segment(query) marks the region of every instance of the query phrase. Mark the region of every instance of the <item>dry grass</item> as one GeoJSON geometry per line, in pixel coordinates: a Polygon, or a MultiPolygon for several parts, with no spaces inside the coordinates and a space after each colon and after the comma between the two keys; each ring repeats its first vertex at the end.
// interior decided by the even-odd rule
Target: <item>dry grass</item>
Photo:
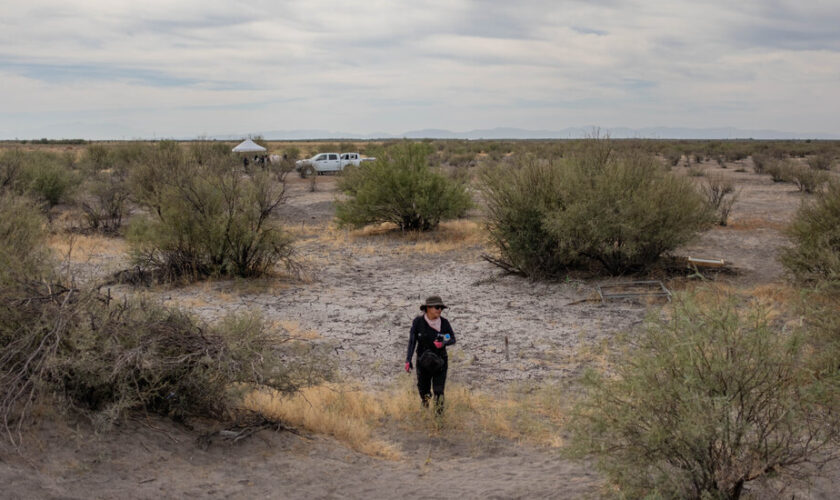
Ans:
{"type": "Polygon", "coordinates": [[[295,340],[313,340],[320,339],[321,335],[315,330],[302,328],[298,321],[288,320],[279,320],[272,323],[272,328],[280,328],[286,332],[290,339],[295,340]]]}
{"type": "Polygon", "coordinates": [[[781,231],[786,227],[786,223],[766,219],[757,217],[745,217],[743,218],[731,218],[725,228],[731,230],[740,230],[771,229],[781,231]]]}
{"type": "Polygon", "coordinates": [[[244,407],[272,418],[309,431],[334,437],[360,452],[373,456],[394,460],[401,458],[401,453],[394,445],[375,436],[375,422],[384,416],[384,411],[379,401],[369,394],[350,387],[330,384],[306,388],[290,396],[285,396],[275,392],[255,391],[245,397],[244,407]]]}
{"type": "Polygon", "coordinates": [[[127,252],[128,247],[126,241],[120,238],[111,238],[99,235],[55,234],[49,238],[48,245],[61,259],[76,263],[82,263],[102,261],[124,256],[127,252]]]}
{"type": "Polygon", "coordinates": [[[401,459],[402,454],[398,446],[381,437],[388,425],[395,425],[405,432],[420,432],[462,440],[467,444],[479,445],[493,438],[502,438],[544,446],[559,447],[564,444],[560,431],[566,416],[565,398],[558,386],[532,386],[522,385],[509,388],[505,395],[493,395],[471,390],[462,386],[454,385],[449,387],[446,394],[446,410],[442,417],[436,416],[432,410],[421,407],[412,376],[405,376],[392,388],[375,393],[363,391],[349,385],[327,384],[307,388],[292,397],[262,390],[252,392],[245,397],[243,407],[310,432],[332,436],[358,451],[373,456],[393,460],[401,459]]]}

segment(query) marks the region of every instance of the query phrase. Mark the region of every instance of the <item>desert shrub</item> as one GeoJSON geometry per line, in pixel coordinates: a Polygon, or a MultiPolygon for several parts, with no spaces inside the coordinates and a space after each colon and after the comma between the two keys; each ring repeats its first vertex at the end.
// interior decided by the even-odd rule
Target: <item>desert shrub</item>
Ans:
{"type": "Polygon", "coordinates": [[[44,153],[31,153],[26,157],[23,174],[25,178],[29,193],[35,198],[46,203],[49,208],[69,199],[72,193],[79,183],[79,179],[76,173],[66,167],[58,156],[44,153]]]}
{"type": "Polygon", "coordinates": [[[231,148],[229,145],[223,142],[212,141],[204,139],[200,139],[189,144],[189,156],[191,160],[201,165],[211,161],[217,158],[224,157],[232,155],[231,148]]]}
{"type": "Polygon", "coordinates": [[[16,281],[28,279],[38,280],[43,274],[48,265],[48,254],[45,244],[46,238],[45,221],[37,205],[28,198],[20,197],[10,193],[0,194],[0,289],[16,281]]]}
{"type": "Polygon", "coordinates": [[[764,173],[769,174],[774,182],[789,182],[791,171],[793,168],[793,164],[791,160],[787,159],[770,159],[764,167],[764,173]]]}
{"type": "Polygon", "coordinates": [[[232,417],[240,397],[237,388],[246,389],[261,385],[289,393],[302,385],[316,382],[329,375],[329,365],[318,348],[296,345],[283,335],[268,329],[257,315],[230,317],[217,325],[203,325],[179,311],[136,300],[113,302],[95,292],[38,284],[21,287],[16,298],[7,294],[0,298],[0,311],[9,319],[0,328],[0,412],[9,437],[14,441],[13,429],[22,427],[29,412],[30,405],[41,397],[51,397],[74,410],[90,416],[97,424],[108,425],[133,410],[143,410],[178,418],[198,416],[224,420],[232,417]]]}
{"type": "Polygon", "coordinates": [[[599,269],[613,275],[642,270],[655,262],[664,253],[687,241],[710,222],[711,216],[702,198],[689,180],[666,172],[651,156],[630,153],[620,156],[611,154],[609,142],[593,139],[587,149],[559,162],[530,161],[513,168],[498,168],[484,172],[480,184],[486,203],[490,236],[499,252],[498,265],[535,278],[557,277],[574,268],[599,269]]]}
{"type": "Polygon", "coordinates": [[[764,174],[767,166],[771,160],[771,157],[766,154],[756,153],[752,157],[754,168],[754,172],[758,174],[764,174]]]}
{"type": "Polygon", "coordinates": [[[807,165],[790,165],[786,176],[788,180],[796,185],[799,191],[806,193],[813,193],[828,181],[829,177],[827,172],[821,170],[817,170],[807,165]]]}
{"type": "Polygon", "coordinates": [[[109,150],[105,145],[99,144],[89,144],[86,149],[82,160],[87,164],[88,167],[94,171],[97,171],[109,168],[110,164],[110,157],[109,150]]]}
{"type": "Polygon", "coordinates": [[[803,334],[773,328],[766,311],[753,304],[740,304],[732,298],[722,298],[704,306],[694,297],[684,297],[677,301],[668,319],[650,319],[644,332],[619,358],[612,376],[592,374],[585,380],[586,392],[574,413],[571,426],[575,453],[596,456],[598,464],[627,496],[637,498],[740,498],[746,483],[767,475],[789,471],[804,474],[809,470],[800,466],[836,457],[837,451],[831,444],[837,437],[836,400],[840,383],[835,372],[814,377],[808,350],[804,348],[803,334]]]}
{"type": "Polygon", "coordinates": [[[834,156],[830,153],[824,152],[808,157],[807,162],[810,167],[817,170],[822,170],[826,171],[831,170],[834,162],[834,156]]]}
{"type": "Polygon", "coordinates": [[[17,191],[18,186],[21,180],[21,176],[24,162],[24,153],[17,149],[4,150],[0,157],[0,193],[4,190],[13,190],[17,191]]]}
{"type": "Polygon", "coordinates": [[[792,247],[781,250],[780,260],[798,281],[808,283],[826,282],[833,287],[840,287],[840,182],[832,182],[825,191],[816,193],[814,200],[802,204],[786,232],[793,243],[792,247]]]}
{"type": "Polygon", "coordinates": [[[710,175],[705,178],[705,182],[701,186],[701,190],[709,207],[717,216],[718,225],[727,226],[728,218],[734,204],[737,201],[738,195],[735,191],[734,183],[732,179],[721,175],[710,175]]]}
{"type": "Polygon", "coordinates": [[[682,158],[682,153],[678,150],[670,150],[665,152],[665,157],[667,165],[673,166],[677,166],[680,162],[682,158]]]}
{"type": "Polygon", "coordinates": [[[344,175],[339,181],[339,187],[349,198],[345,201],[336,202],[336,216],[340,225],[357,227],[376,222],[393,222],[402,230],[429,230],[435,228],[441,221],[461,217],[471,205],[471,198],[464,184],[447,179],[443,174],[428,166],[427,157],[433,152],[428,144],[404,142],[377,153],[377,160],[346,169],[344,175]]]}
{"type": "Polygon", "coordinates": [[[158,270],[164,279],[193,278],[224,275],[255,276],[269,272],[279,261],[291,264],[291,242],[272,215],[284,199],[285,184],[269,171],[260,170],[249,175],[244,174],[231,156],[218,157],[201,165],[186,157],[176,143],[162,142],[149,156],[148,162],[132,171],[132,192],[138,203],[148,210],[148,216],[136,218],[127,232],[134,259],[138,265],[158,270]]]}
{"type": "Polygon", "coordinates": [[[86,184],[79,202],[89,228],[95,231],[106,233],[115,233],[120,230],[123,220],[130,212],[129,200],[130,192],[127,180],[127,174],[123,171],[114,171],[112,172],[99,172],[90,180],[86,184]]]}

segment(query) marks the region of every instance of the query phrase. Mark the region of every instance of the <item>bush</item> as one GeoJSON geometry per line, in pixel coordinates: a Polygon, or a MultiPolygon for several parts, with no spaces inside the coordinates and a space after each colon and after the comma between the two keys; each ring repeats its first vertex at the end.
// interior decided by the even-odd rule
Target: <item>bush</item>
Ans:
{"type": "Polygon", "coordinates": [[[249,277],[267,273],[279,262],[291,263],[291,241],[271,217],[284,198],[285,184],[268,171],[258,171],[246,176],[231,155],[216,156],[200,164],[187,158],[177,144],[163,141],[149,156],[148,163],[136,167],[132,174],[133,193],[139,204],[148,210],[149,215],[135,220],[129,228],[128,237],[136,264],[160,271],[164,279],[230,275],[249,277]]]}
{"type": "Polygon", "coordinates": [[[831,170],[834,163],[834,156],[830,153],[822,153],[808,157],[807,162],[810,167],[817,170],[822,170],[826,171],[831,170]]]}
{"type": "Polygon", "coordinates": [[[738,195],[735,191],[734,183],[731,179],[721,175],[712,175],[706,177],[705,182],[701,187],[702,192],[710,209],[717,215],[718,224],[722,226],[727,225],[729,215],[735,202],[737,201],[738,195]]]}
{"type": "Polygon", "coordinates": [[[30,279],[37,280],[42,277],[49,264],[49,255],[46,249],[46,238],[45,221],[37,205],[27,198],[5,193],[0,196],[0,289],[17,281],[30,279]]]}
{"type": "Polygon", "coordinates": [[[771,161],[771,157],[766,154],[757,153],[752,156],[754,168],[755,173],[759,174],[763,174],[766,168],[771,161]]]}
{"type": "Polygon", "coordinates": [[[269,331],[257,314],[231,317],[216,325],[202,325],[179,311],[136,300],[113,302],[95,292],[42,285],[22,286],[16,296],[4,295],[0,300],[0,310],[8,320],[0,328],[0,414],[7,431],[24,426],[31,403],[41,397],[53,397],[75,411],[90,415],[97,424],[109,425],[133,410],[144,410],[176,418],[196,416],[226,420],[233,417],[242,396],[238,391],[262,386],[288,392],[330,376],[330,366],[321,350],[292,343],[285,335],[269,331]]]}
{"type": "Polygon", "coordinates": [[[813,202],[803,203],[786,232],[793,243],[792,247],[781,250],[780,260],[797,281],[813,284],[823,282],[840,289],[840,182],[831,182],[825,191],[817,193],[813,202]]]}
{"type": "Polygon", "coordinates": [[[806,193],[813,193],[829,180],[828,173],[824,171],[818,170],[806,165],[791,165],[787,173],[788,180],[796,185],[799,191],[806,193]]]}
{"type": "Polygon", "coordinates": [[[23,175],[26,180],[27,187],[32,196],[46,203],[49,208],[68,200],[79,181],[75,173],[65,166],[57,155],[36,152],[28,154],[25,159],[23,175]]]}
{"type": "Polygon", "coordinates": [[[770,159],[764,167],[764,172],[770,175],[773,182],[789,182],[792,169],[793,169],[793,163],[787,159],[770,159]]]}
{"type": "Polygon", "coordinates": [[[358,167],[348,167],[339,182],[339,187],[350,199],[336,203],[336,214],[339,225],[358,227],[373,223],[393,222],[402,230],[429,230],[435,228],[441,221],[463,216],[472,203],[465,185],[447,178],[428,166],[427,158],[431,153],[431,147],[426,144],[404,142],[377,153],[377,161],[364,163],[358,167]]]}
{"type": "Polygon", "coordinates": [[[730,298],[721,299],[704,309],[693,296],[677,300],[669,319],[651,319],[639,340],[621,358],[612,377],[591,374],[586,381],[586,391],[572,418],[573,450],[580,455],[595,455],[600,466],[628,497],[698,498],[739,498],[747,482],[783,471],[808,472],[798,466],[837,457],[837,449],[830,445],[838,436],[834,410],[840,384],[836,372],[814,377],[808,353],[799,334],[773,329],[765,311],[754,305],[743,306],[730,298]]]}
{"type": "Polygon", "coordinates": [[[652,157],[629,153],[623,156],[612,155],[610,143],[602,140],[592,140],[585,151],[559,163],[531,160],[512,168],[497,168],[483,173],[481,187],[487,207],[489,233],[500,255],[497,263],[506,269],[537,278],[557,277],[574,268],[600,269],[610,274],[640,271],[657,261],[662,254],[684,243],[711,222],[711,214],[690,180],[667,173],[652,157]]]}
{"type": "Polygon", "coordinates": [[[117,233],[122,225],[123,218],[129,214],[130,208],[128,204],[130,193],[125,172],[114,171],[116,172],[100,172],[86,185],[80,202],[80,206],[90,229],[106,233],[117,233]]]}

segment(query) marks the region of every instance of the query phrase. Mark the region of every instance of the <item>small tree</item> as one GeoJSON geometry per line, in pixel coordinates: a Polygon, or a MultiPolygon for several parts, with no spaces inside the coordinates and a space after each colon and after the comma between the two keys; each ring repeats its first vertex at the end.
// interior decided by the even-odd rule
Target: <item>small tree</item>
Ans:
{"type": "Polygon", "coordinates": [[[800,335],[773,329],[765,311],[754,305],[744,307],[727,297],[704,309],[693,296],[677,300],[669,319],[651,319],[637,346],[629,349],[620,359],[613,377],[591,375],[586,382],[587,391],[572,417],[574,452],[597,457],[599,465],[629,497],[717,498],[738,499],[748,482],[773,473],[787,471],[805,475],[804,464],[836,458],[837,450],[829,445],[837,436],[836,400],[840,386],[836,372],[815,377],[800,335]]]}
{"type": "Polygon", "coordinates": [[[348,200],[338,202],[336,206],[337,219],[340,225],[358,227],[373,223],[393,222],[402,230],[429,230],[435,228],[441,221],[462,216],[471,205],[471,199],[464,184],[448,178],[428,166],[427,159],[431,152],[430,146],[426,144],[405,142],[378,153],[376,161],[364,163],[358,167],[348,167],[339,182],[339,188],[348,196],[348,200]]]}
{"type": "Polygon", "coordinates": [[[840,287],[840,182],[832,182],[825,191],[818,192],[812,202],[805,202],[799,209],[792,223],[786,230],[794,245],[781,251],[780,260],[799,282],[810,283],[825,282],[833,287],[840,287]]]}

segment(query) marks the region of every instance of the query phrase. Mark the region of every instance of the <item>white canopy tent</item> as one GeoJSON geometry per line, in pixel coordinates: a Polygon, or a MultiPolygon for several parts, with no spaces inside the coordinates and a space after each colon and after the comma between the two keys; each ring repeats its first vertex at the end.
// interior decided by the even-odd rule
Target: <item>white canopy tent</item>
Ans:
{"type": "Polygon", "coordinates": [[[257,153],[266,152],[267,149],[257,144],[250,139],[247,139],[232,149],[233,152],[240,153],[257,153]]]}

